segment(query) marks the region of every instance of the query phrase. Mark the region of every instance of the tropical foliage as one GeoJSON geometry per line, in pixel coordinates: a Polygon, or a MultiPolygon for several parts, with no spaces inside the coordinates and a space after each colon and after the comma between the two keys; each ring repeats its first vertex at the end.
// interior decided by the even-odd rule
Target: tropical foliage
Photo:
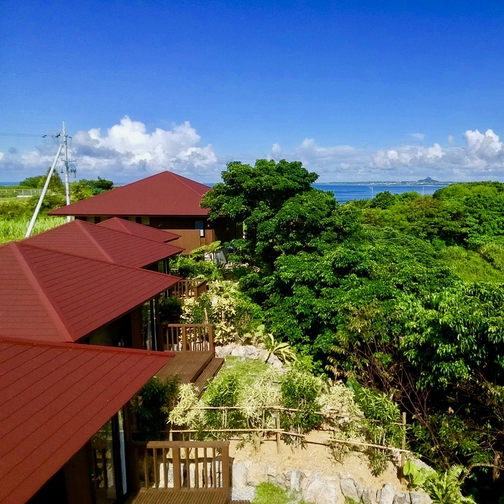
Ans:
{"type": "MultiPolygon", "coordinates": [[[[244,225],[245,237],[226,244],[233,253],[228,257],[240,271],[240,291],[261,309],[265,334],[273,334],[276,344],[286,342],[301,356],[311,356],[315,372],[354,383],[373,394],[365,399],[377,405],[385,398],[399,406],[386,411],[395,419],[399,410],[408,412],[408,444],[443,473],[453,466],[473,464],[473,477],[466,480],[466,487],[489,485],[485,503],[499,495],[499,480],[493,480],[487,466],[497,466],[504,449],[503,423],[504,415],[504,305],[504,183],[484,182],[451,185],[427,197],[414,193],[395,195],[385,191],[371,200],[338,204],[331,195],[311,187],[317,176],[296,163],[260,160],[253,166],[232,162],[201,204],[210,209],[210,217],[227,216],[244,225]]],[[[396,438],[393,429],[384,436],[396,438]]]]}

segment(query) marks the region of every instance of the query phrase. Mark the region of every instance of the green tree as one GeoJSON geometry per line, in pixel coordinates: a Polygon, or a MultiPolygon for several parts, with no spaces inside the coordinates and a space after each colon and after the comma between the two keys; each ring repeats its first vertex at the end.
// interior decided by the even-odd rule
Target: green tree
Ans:
{"type": "MultiPolygon", "coordinates": [[[[275,251],[275,246],[281,243],[279,238],[276,243],[267,244],[264,242],[275,236],[280,224],[272,221],[287,201],[291,198],[317,191],[311,186],[318,177],[315,173],[310,173],[298,162],[258,160],[254,167],[238,162],[230,163],[222,174],[223,183],[218,183],[203,198],[201,206],[210,209],[210,219],[228,217],[244,225],[245,239],[234,240],[232,244],[241,260],[260,267],[271,267],[275,257],[279,255],[281,251],[275,251]]],[[[288,222],[288,227],[283,233],[287,233],[295,227],[288,222]]],[[[326,200],[322,202],[327,208],[330,203],[326,200]]]]}
{"type": "MultiPolygon", "coordinates": [[[[50,167],[45,175],[41,175],[27,178],[20,182],[21,187],[33,188],[42,189],[44,186],[48,175],[50,170],[50,167]]],[[[64,185],[57,171],[54,170],[49,183],[48,190],[57,193],[64,193],[65,189],[64,185]]]]}
{"type": "Polygon", "coordinates": [[[98,177],[98,180],[90,180],[82,179],[70,185],[71,197],[73,201],[77,201],[88,198],[112,189],[115,187],[112,181],[104,179],[98,177]]]}

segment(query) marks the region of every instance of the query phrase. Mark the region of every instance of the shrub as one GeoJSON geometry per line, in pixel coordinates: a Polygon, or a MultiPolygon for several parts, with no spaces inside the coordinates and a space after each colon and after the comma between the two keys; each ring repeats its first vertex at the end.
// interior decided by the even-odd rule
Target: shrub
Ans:
{"type": "MultiPolygon", "coordinates": [[[[322,380],[310,374],[294,368],[284,375],[281,382],[282,404],[285,408],[299,409],[295,412],[285,411],[281,412],[281,423],[283,428],[302,434],[320,426],[323,420],[320,414],[316,413],[319,407],[317,399],[322,390],[323,386],[322,380]]],[[[288,436],[285,436],[285,442],[298,443],[300,438],[288,436]]]]}
{"type": "Polygon", "coordinates": [[[161,298],[159,304],[159,309],[160,321],[163,323],[178,323],[182,314],[182,301],[178,298],[174,296],[170,296],[165,298],[161,298]]]}
{"type": "Polygon", "coordinates": [[[132,410],[136,415],[139,425],[140,437],[144,440],[160,440],[165,438],[165,431],[167,430],[168,408],[168,402],[170,398],[174,398],[177,394],[179,381],[177,376],[163,381],[155,376],[145,384],[132,401],[132,410]]]}

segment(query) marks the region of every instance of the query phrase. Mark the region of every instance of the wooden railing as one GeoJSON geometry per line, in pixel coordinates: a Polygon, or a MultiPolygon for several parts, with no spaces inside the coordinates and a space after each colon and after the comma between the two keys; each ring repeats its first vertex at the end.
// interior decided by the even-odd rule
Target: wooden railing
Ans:
{"type": "Polygon", "coordinates": [[[146,490],[185,491],[206,489],[211,490],[220,490],[230,496],[230,474],[229,441],[153,441],[146,443],[135,443],[137,467],[142,469],[138,477],[138,489],[146,490]]]}
{"type": "Polygon", "coordinates": [[[96,491],[107,491],[110,487],[114,485],[114,482],[109,482],[109,471],[113,464],[112,457],[112,452],[108,443],[107,440],[92,440],[92,447],[93,469],[93,476],[92,480],[96,491]]]}
{"type": "Polygon", "coordinates": [[[214,351],[213,328],[212,324],[162,324],[161,327],[163,338],[164,351],[179,351],[183,352],[192,351],[214,351]]]}
{"type": "Polygon", "coordinates": [[[175,296],[180,299],[185,298],[197,298],[203,293],[207,291],[207,285],[205,280],[199,279],[182,279],[169,289],[169,294],[175,296]]]}

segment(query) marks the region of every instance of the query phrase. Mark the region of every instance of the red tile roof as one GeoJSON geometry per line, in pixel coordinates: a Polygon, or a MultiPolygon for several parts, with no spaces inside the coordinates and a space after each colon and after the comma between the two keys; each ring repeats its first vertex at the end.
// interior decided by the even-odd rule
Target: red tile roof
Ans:
{"type": "Polygon", "coordinates": [[[200,207],[201,197],[211,189],[204,185],[168,171],[165,171],[135,182],[49,212],[50,215],[95,216],[167,216],[206,217],[209,211],[200,207]]]}
{"type": "Polygon", "coordinates": [[[22,243],[50,250],[78,255],[82,257],[135,267],[144,267],[183,252],[182,248],[132,235],[79,220],[75,220],[26,239],[22,243]]]}
{"type": "Polygon", "coordinates": [[[0,330],[12,336],[42,341],[71,342],[79,340],[93,331],[115,320],[178,282],[180,278],[151,271],[89,259],[69,254],[46,250],[21,243],[12,242],[0,247],[0,330]]]}
{"type": "Polygon", "coordinates": [[[113,217],[97,224],[98,226],[112,229],[155,241],[162,242],[169,242],[178,239],[180,235],[167,231],[130,221],[126,219],[115,217],[113,217]]]}
{"type": "Polygon", "coordinates": [[[173,354],[168,353],[74,344],[51,345],[32,342],[20,342],[0,337],[0,502],[18,503],[25,502],[37,492],[45,482],[49,479],[165,364],[173,354]]]}

